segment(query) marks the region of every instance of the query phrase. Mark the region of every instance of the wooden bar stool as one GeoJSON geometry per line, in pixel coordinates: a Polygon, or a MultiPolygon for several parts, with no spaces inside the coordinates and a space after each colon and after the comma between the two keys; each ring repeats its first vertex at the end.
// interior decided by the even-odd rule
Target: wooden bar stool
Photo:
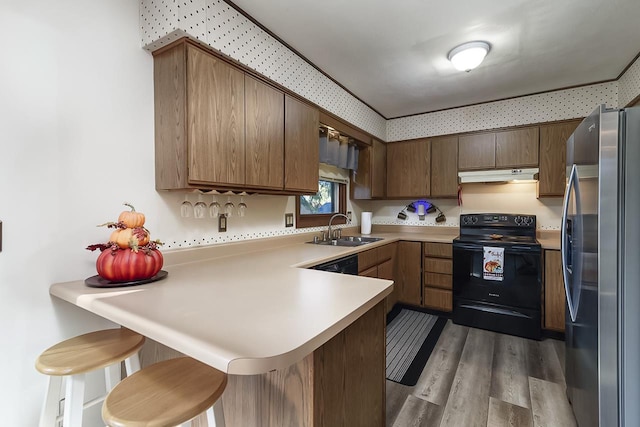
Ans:
{"type": "Polygon", "coordinates": [[[182,357],[153,364],[126,378],[111,391],[103,403],[102,418],[109,427],[167,427],[186,423],[206,411],[208,426],[224,427],[224,420],[221,396],[227,384],[227,375],[220,371],[189,357],[182,357]]]}
{"type": "Polygon", "coordinates": [[[59,343],[45,350],[36,360],[36,370],[48,376],[48,386],[40,419],[40,427],[54,427],[59,420],[57,415],[63,381],[66,381],[63,423],[65,427],[82,427],[83,410],[104,400],[105,396],[84,403],[85,373],[104,368],[107,394],[121,379],[120,363],[125,360],[126,373],[130,375],[140,369],[138,353],[145,340],[143,336],[124,328],[117,329],[101,330],[78,336],[59,343]]]}

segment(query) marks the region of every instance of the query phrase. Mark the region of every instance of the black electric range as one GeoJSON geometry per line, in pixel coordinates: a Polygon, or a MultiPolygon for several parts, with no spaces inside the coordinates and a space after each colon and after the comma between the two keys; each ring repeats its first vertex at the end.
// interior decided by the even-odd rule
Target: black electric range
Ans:
{"type": "Polygon", "coordinates": [[[541,339],[541,300],[542,284],[541,247],[536,238],[536,216],[530,215],[498,214],[497,213],[460,215],[460,236],[453,241],[453,321],[456,323],[534,339],[541,339]]]}

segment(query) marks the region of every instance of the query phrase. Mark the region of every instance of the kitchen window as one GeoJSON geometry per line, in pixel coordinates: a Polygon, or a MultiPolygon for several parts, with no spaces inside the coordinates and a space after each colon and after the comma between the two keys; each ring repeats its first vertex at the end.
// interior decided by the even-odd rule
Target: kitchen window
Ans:
{"type": "MultiPolygon", "coordinates": [[[[320,179],[317,193],[313,195],[296,196],[296,228],[303,228],[328,225],[329,219],[336,213],[346,213],[346,184],[328,179],[320,179]]],[[[344,224],[346,221],[342,216],[334,219],[333,224],[344,224]]]]}

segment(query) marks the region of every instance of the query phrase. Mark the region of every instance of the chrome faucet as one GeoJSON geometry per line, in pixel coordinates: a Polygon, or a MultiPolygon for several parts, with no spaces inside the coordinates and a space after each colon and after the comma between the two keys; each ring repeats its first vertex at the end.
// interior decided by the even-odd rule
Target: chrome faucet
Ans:
{"type": "Polygon", "coordinates": [[[340,216],[344,217],[347,221],[348,224],[350,221],[349,217],[347,215],[340,213],[336,213],[330,218],[327,232],[328,236],[327,235],[328,240],[332,240],[332,222],[336,217],[340,216]]]}

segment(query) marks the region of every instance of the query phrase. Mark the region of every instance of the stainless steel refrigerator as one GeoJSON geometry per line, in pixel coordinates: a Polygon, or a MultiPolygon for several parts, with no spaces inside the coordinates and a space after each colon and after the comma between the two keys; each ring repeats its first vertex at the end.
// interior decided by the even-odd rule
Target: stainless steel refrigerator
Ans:
{"type": "Polygon", "coordinates": [[[640,426],[640,107],[614,111],[601,106],[582,122],[567,142],[567,189],[564,201],[561,244],[564,280],[567,300],[566,327],[566,370],[567,394],[580,427],[640,426]]]}

